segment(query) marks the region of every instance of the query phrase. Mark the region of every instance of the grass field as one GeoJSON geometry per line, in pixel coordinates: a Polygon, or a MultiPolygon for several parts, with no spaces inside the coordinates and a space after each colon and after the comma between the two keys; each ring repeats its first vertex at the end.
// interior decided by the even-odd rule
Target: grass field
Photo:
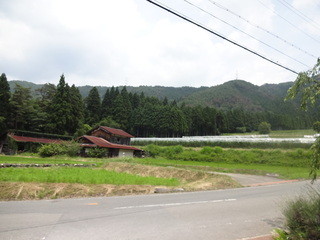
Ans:
{"type": "Polygon", "coordinates": [[[103,184],[126,185],[152,185],[175,186],[179,185],[179,181],[176,179],[170,179],[151,177],[143,177],[135,175],[123,173],[119,173],[102,169],[74,168],[7,168],[5,169],[1,169],[0,181],[23,182],[35,182],[58,183],[70,183],[93,184],[103,184]]]}
{"type": "MultiPolygon", "coordinates": [[[[174,160],[170,160],[162,158],[146,158],[144,159],[135,159],[134,162],[141,164],[151,165],[156,166],[170,166],[189,169],[196,169],[206,171],[226,172],[237,173],[250,174],[259,175],[274,174],[279,175],[280,178],[289,179],[308,179],[310,170],[308,167],[296,167],[278,166],[274,166],[266,164],[261,164],[231,163],[227,163],[219,162],[221,163],[210,162],[188,161],[174,160]]],[[[131,160],[126,159],[121,160],[129,162],[131,160]]]]}
{"type": "MultiPolygon", "coordinates": [[[[312,129],[303,129],[301,130],[279,130],[271,131],[268,135],[272,138],[302,138],[306,135],[313,135],[317,133],[312,129]]],[[[259,133],[258,131],[253,131],[255,132],[244,133],[240,133],[224,134],[222,134],[226,136],[239,135],[259,135],[259,133]]]]}

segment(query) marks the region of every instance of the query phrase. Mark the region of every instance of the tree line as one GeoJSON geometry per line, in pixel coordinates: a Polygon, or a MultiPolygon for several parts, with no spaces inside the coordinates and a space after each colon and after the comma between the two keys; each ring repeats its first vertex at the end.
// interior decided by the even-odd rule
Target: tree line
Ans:
{"type": "Polygon", "coordinates": [[[25,88],[17,84],[12,94],[5,74],[0,75],[0,132],[4,133],[9,129],[13,129],[67,135],[76,137],[84,134],[93,127],[100,125],[123,129],[139,137],[177,137],[185,135],[197,136],[212,135],[218,135],[223,133],[242,132],[247,132],[258,130],[258,125],[262,122],[269,122],[273,129],[298,129],[311,127],[314,120],[309,116],[297,117],[287,114],[277,114],[270,112],[252,112],[239,108],[227,110],[222,110],[211,107],[204,107],[200,106],[192,107],[182,104],[178,104],[174,101],[169,102],[166,98],[147,97],[142,93],[132,93],[127,91],[126,87],[112,87],[106,90],[104,95],[100,96],[96,86],[91,89],[88,96],[84,99],[75,85],[69,86],[65,79],[64,75],[61,76],[58,85],[47,83],[41,88],[36,90],[36,97],[32,97],[30,88],[25,88]]]}

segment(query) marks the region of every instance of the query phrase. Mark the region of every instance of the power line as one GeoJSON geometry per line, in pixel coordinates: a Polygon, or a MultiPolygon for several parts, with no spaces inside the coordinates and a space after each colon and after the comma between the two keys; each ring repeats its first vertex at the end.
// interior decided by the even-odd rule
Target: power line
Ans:
{"type": "Polygon", "coordinates": [[[269,8],[269,7],[259,0],[257,0],[258,2],[266,8],[273,12],[275,14],[286,22],[290,25],[304,34],[315,41],[319,44],[320,44],[320,41],[316,39],[312,36],[296,26],[296,25],[292,23],[283,17],[274,10],[269,8]]]}
{"type": "Polygon", "coordinates": [[[182,0],[185,2],[196,8],[205,13],[220,21],[229,26],[244,34],[257,41],[268,47],[281,54],[297,62],[306,67],[308,67],[307,65],[300,61],[279,50],[268,44],[262,41],[248,33],[238,28],[219,18],[211,13],[196,5],[192,3],[187,0],[182,0]]]}
{"type": "Polygon", "coordinates": [[[278,39],[282,41],[288,45],[312,57],[317,58],[316,56],[304,50],[292,43],[266,29],[250,22],[250,21],[236,13],[218,3],[215,2],[211,0],[208,0],[210,3],[216,6],[221,9],[222,9],[246,22],[252,26],[257,28],[278,39]]]}
{"type": "Polygon", "coordinates": [[[297,72],[266,57],[250,49],[235,42],[212,30],[192,20],[186,16],[183,15],[166,6],[163,6],[154,1],[150,0],[145,0],[156,6],[180,18],[199,27],[233,44],[249,52],[258,56],[263,59],[272,63],[293,73],[298,74],[298,72],[297,72]]]}
{"type": "Polygon", "coordinates": [[[278,2],[287,8],[298,16],[302,19],[308,23],[312,24],[313,26],[319,30],[320,30],[320,27],[316,25],[318,24],[317,23],[306,15],[290,4],[287,1],[283,0],[278,0],[278,2]]]}

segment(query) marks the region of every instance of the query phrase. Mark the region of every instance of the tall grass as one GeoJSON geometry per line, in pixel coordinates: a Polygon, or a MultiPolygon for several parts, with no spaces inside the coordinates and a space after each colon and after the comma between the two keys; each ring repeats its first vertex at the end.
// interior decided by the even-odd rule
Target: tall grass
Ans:
{"type": "Polygon", "coordinates": [[[50,168],[46,169],[42,168],[28,168],[24,169],[18,168],[7,168],[2,170],[1,168],[0,181],[21,182],[35,182],[58,183],[70,183],[93,184],[103,184],[126,185],[154,185],[175,186],[179,185],[179,181],[175,178],[170,179],[151,177],[144,177],[131,174],[114,172],[115,171],[108,171],[103,169],[71,168],[50,168]]]}
{"type": "Polygon", "coordinates": [[[240,148],[249,149],[253,148],[262,149],[294,149],[299,148],[308,149],[310,148],[312,144],[308,143],[286,142],[221,142],[199,141],[188,142],[182,141],[149,141],[145,140],[141,141],[134,140],[133,144],[138,146],[145,146],[153,144],[155,145],[162,146],[174,146],[179,145],[185,147],[200,147],[209,146],[214,147],[216,146],[226,148],[240,148]]]}
{"type": "Polygon", "coordinates": [[[310,166],[310,160],[313,153],[309,150],[302,149],[288,150],[267,150],[253,149],[249,150],[235,149],[223,149],[220,147],[204,147],[198,151],[191,149],[184,149],[180,146],[163,147],[155,145],[149,145],[144,148],[144,150],[151,155],[149,156],[157,157],[161,157],[173,160],[208,162],[240,163],[251,164],[265,164],[277,166],[299,167],[303,167],[310,166]],[[176,150],[178,147],[179,151],[176,150]]]}

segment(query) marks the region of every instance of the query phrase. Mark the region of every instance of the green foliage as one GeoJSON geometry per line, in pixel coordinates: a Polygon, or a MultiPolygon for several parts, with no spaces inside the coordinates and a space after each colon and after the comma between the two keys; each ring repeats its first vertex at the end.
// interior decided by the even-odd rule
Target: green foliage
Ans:
{"type": "Polygon", "coordinates": [[[82,124],[77,130],[74,135],[74,138],[77,138],[83,135],[85,135],[93,128],[90,125],[86,124],[82,124]]]}
{"type": "Polygon", "coordinates": [[[88,96],[85,100],[85,107],[86,113],[85,122],[90,125],[92,125],[97,123],[100,121],[101,113],[101,101],[100,96],[96,87],[93,87],[90,91],[88,96]]]}
{"type": "Polygon", "coordinates": [[[150,157],[154,157],[159,156],[161,151],[161,147],[157,145],[151,144],[149,145],[147,145],[144,149],[150,157]]]}
{"type": "Polygon", "coordinates": [[[97,158],[102,158],[107,156],[108,150],[103,148],[90,148],[87,154],[88,157],[97,158]]]}
{"type": "Polygon", "coordinates": [[[312,106],[316,104],[316,100],[318,99],[320,95],[320,90],[319,92],[320,86],[320,58],[318,58],[318,60],[316,64],[312,69],[305,72],[300,73],[295,81],[293,86],[288,90],[288,93],[286,99],[292,99],[298,96],[298,94],[301,94],[301,99],[300,101],[301,105],[300,105],[302,109],[306,109],[309,102],[312,106]]]}
{"type": "Polygon", "coordinates": [[[76,156],[79,154],[80,148],[79,144],[75,142],[65,142],[60,144],[54,143],[42,145],[39,149],[38,152],[41,157],[49,157],[59,155],[67,155],[73,157],[71,156],[76,156]]]}
{"type": "Polygon", "coordinates": [[[258,130],[260,134],[267,134],[271,132],[271,125],[269,123],[265,122],[261,122],[258,127],[258,130]]]}
{"type": "Polygon", "coordinates": [[[285,222],[286,232],[281,234],[285,236],[290,240],[316,240],[320,239],[320,193],[315,190],[311,192],[310,191],[309,196],[305,196],[305,195],[287,203],[283,213],[285,217],[285,222]]]}
{"type": "Polygon", "coordinates": [[[171,179],[152,177],[144,177],[136,175],[124,173],[120,173],[103,169],[79,168],[66,168],[63,167],[59,168],[24,168],[9,168],[1,169],[0,181],[27,182],[38,182],[61,183],[70,183],[93,184],[104,184],[127,185],[148,185],[175,186],[179,185],[179,180],[172,178],[171,179]]]}
{"type": "Polygon", "coordinates": [[[141,146],[153,145],[162,146],[167,146],[180,145],[186,147],[199,147],[210,146],[214,147],[217,146],[225,148],[237,148],[250,149],[254,148],[263,149],[294,149],[299,148],[306,149],[310,149],[310,148],[312,144],[301,143],[289,142],[227,142],[223,141],[223,142],[201,141],[194,141],[190,142],[182,141],[163,141],[141,140],[135,140],[134,139],[133,144],[141,146]]]}
{"type": "Polygon", "coordinates": [[[311,170],[310,174],[312,177],[313,181],[315,181],[317,177],[317,172],[320,168],[320,137],[317,137],[316,141],[315,142],[312,146],[311,149],[313,152],[311,159],[311,170]]]}
{"type": "Polygon", "coordinates": [[[285,230],[279,229],[275,229],[275,233],[278,235],[273,238],[275,240],[289,240],[288,234],[285,230]]]}
{"type": "Polygon", "coordinates": [[[320,121],[317,121],[313,123],[313,130],[318,133],[320,133],[320,121]]]}
{"type": "Polygon", "coordinates": [[[65,150],[64,146],[63,146],[59,144],[52,143],[50,144],[46,144],[39,148],[38,152],[41,157],[49,157],[57,155],[61,155],[65,154],[65,150]]]}
{"type": "Polygon", "coordinates": [[[5,74],[3,72],[0,77],[0,120],[0,134],[5,132],[7,129],[7,124],[9,120],[11,107],[10,104],[10,96],[11,96],[10,92],[10,88],[5,74]]]}
{"type": "Polygon", "coordinates": [[[12,95],[11,102],[12,108],[11,113],[12,125],[17,129],[22,128],[27,128],[28,124],[30,125],[31,120],[32,116],[35,111],[33,107],[32,101],[32,97],[30,91],[30,89],[22,87],[23,86],[17,85],[16,85],[14,93],[12,95]]]}
{"type": "Polygon", "coordinates": [[[221,162],[232,163],[255,164],[266,164],[274,166],[301,167],[305,167],[309,165],[309,160],[312,154],[311,150],[298,149],[291,151],[269,150],[264,150],[255,149],[247,150],[223,149],[220,147],[204,147],[200,150],[196,151],[193,149],[183,149],[182,146],[174,146],[162,147],[155,145],[148,145],[143,149],[152,157],[161,157],[174,160],[192,161],[207,162],[221,162]]]}
{"type": "Polygon", "coordinates": [[[245,133],[247,131],[246,127],[236,127],[236,132],[239,133],[245,133]]]}

